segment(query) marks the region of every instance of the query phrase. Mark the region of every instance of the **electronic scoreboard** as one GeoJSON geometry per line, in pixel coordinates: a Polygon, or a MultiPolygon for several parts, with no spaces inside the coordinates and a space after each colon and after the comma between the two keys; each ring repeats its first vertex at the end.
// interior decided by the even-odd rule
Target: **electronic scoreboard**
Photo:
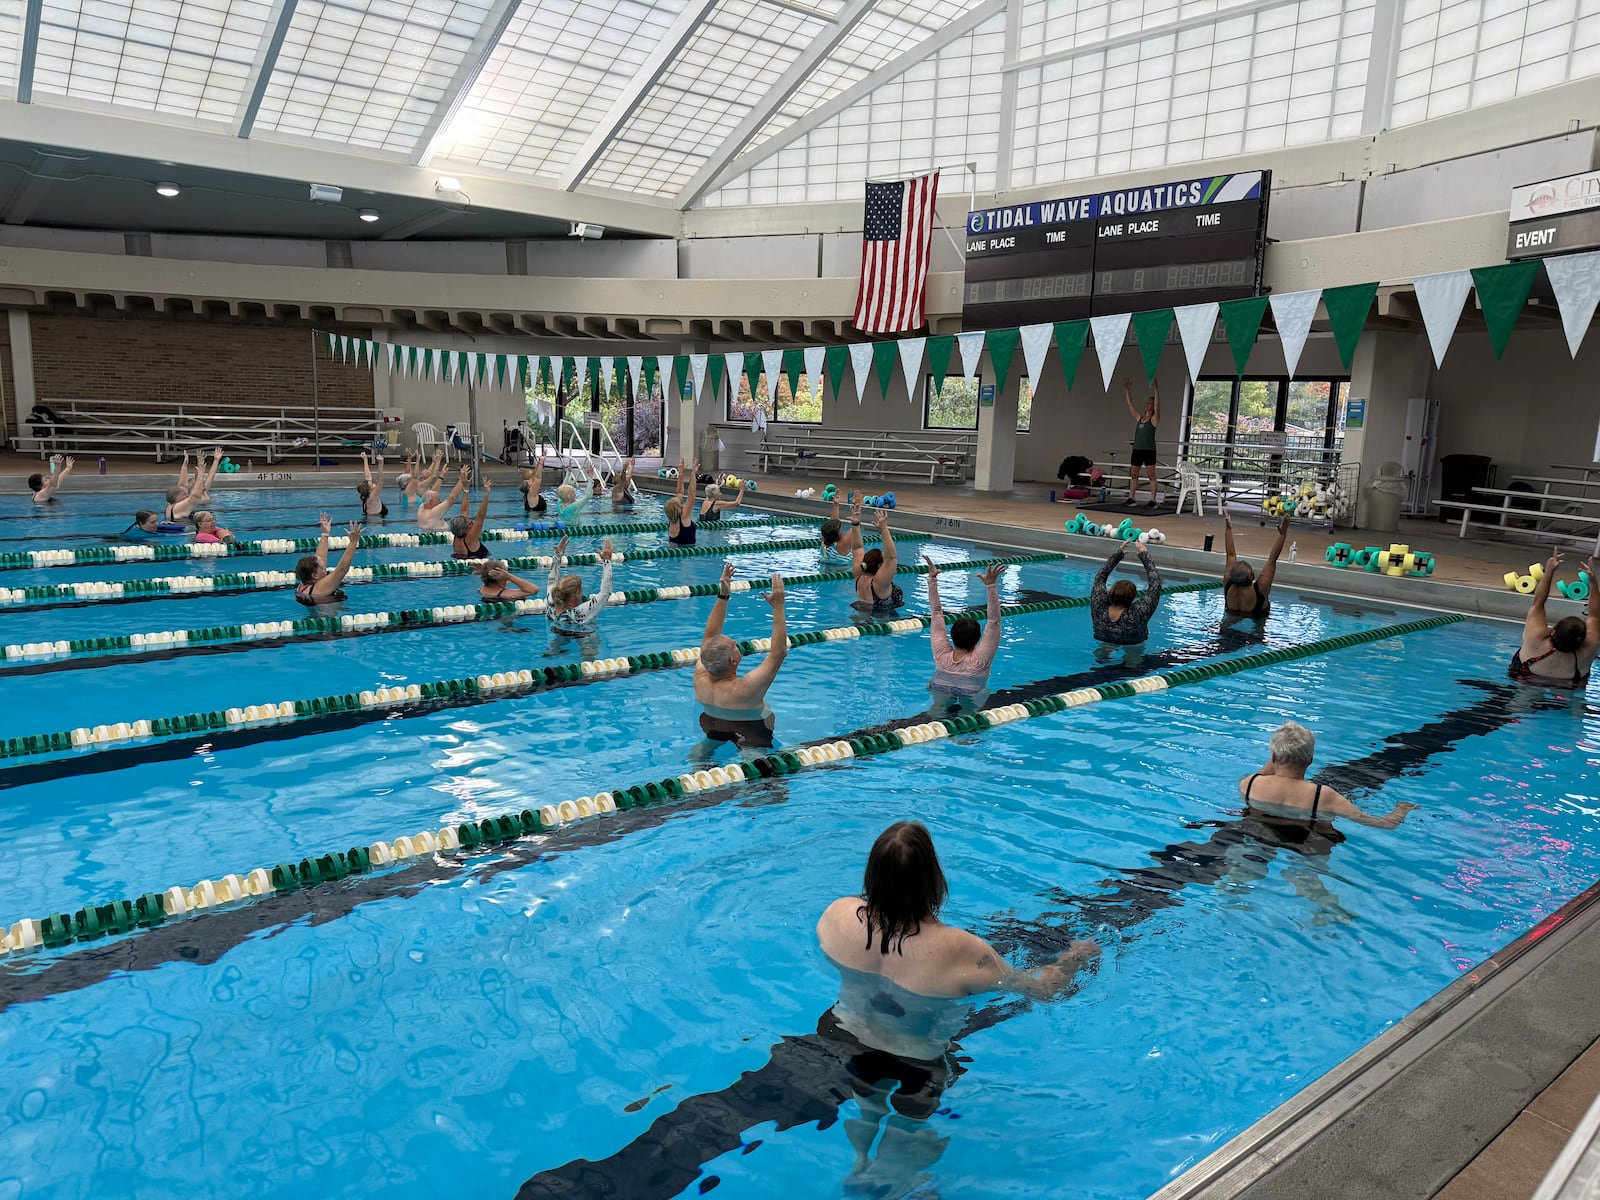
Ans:
{"type": "Polygon", "coordinates": [[[969,212],[967,224],[963,327],[969,330],[1057,321],[1243,297],[1260,294],[1271,173],[1261,170],[969,212]]]}

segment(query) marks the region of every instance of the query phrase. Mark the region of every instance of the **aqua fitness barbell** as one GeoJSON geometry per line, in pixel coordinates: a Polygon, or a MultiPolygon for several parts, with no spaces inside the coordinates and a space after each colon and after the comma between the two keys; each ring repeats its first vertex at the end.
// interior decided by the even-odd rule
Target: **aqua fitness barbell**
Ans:
{"type": "Polygon", "coordinates": [[[821,742],[736,763],[629,786],[619,786],[577,798],[378,842],[199,881],[191,887],[173,886],[161,891],[14,922],[0,937],[0,954],[55,948],[161,924],[170,919],[271,894],[285,893],[441,853],[463,853],[516,840],[599,815],[647,807],[703,792],[794,774],[807,769],[885,753],[1109,700],[1143,695],[1437,628],[1464,620],[1460,614],[1447,614],[1209,663],[900,728],[894,731],[821,742]]]}

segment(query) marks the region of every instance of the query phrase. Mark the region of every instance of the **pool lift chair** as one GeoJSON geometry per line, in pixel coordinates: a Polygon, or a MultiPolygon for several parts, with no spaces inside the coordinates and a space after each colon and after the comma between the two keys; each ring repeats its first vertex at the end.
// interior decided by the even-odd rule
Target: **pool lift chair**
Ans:
{"type": "MultiPolygon", "coordinates": [[[[584,427],[580,428],[573,420],[565,418],[559,423],[557,452],[566,467],[564,482],[573,485],[581,494],[587,491],[594,480],[599,479],[607,492],[614,486],[615,474],[620,468],[624,458],[603,422],[602,413],[584,413],[584,427]],[[591,449],[591,436],[594,442],[598,449],[591,449]]],[[[630,492],[637,496],[637,484],[630,486],[630,492]]]]}

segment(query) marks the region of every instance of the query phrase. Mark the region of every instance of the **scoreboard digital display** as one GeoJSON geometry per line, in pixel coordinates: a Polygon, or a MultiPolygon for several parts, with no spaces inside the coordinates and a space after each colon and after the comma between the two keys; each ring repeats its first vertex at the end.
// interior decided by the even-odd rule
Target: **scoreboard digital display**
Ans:
{"type": "Polygon", "coordinates": [[[1263,170],[971,212],[967,222],[963,327],[970,330],[1048,322],[1259,295],[1271,175],[1263,170]]]}

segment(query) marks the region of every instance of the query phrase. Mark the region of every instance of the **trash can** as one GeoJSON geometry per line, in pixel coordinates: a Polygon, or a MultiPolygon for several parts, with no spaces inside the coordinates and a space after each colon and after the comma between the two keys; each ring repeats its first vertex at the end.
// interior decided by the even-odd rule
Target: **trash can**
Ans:
{"type": "Polygon", "coordinates": [[[719,467],[719,454],[720,440],[715,426],[708,425],[701,440],[699,459],[702,472],[715,474],[719,467]]]}
{"type": "Polygon", "coordinates": [[[1441,492],[1438,513],[1440,521],[1458,521],[1462,514],[1461,508],[1447,507],[1444,502],[1451,500],[1470,502],[1475,499],[1472,488],[1489,486],[1494,473],[1491,457],[1472,454],[1450,454],[1439,459],[1441,492]]]}
{"type": "Polygon", "coordinates": [[[1380,465],[1379,473],[1368,490],[1368,503],[1365,525],[1372,532],[1392,533],[1398,531],[1400,511],[1407,488],[1407,484],[1401,465],[1392,461],[1380,465]]]}

